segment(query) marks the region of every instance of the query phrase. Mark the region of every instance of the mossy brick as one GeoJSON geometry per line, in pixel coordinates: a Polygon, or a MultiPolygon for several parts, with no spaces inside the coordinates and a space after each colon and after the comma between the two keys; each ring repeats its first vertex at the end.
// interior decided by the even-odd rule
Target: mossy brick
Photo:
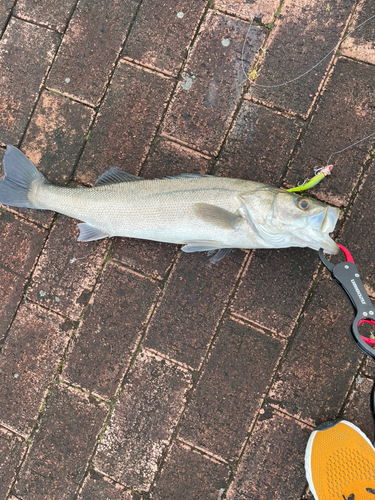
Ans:
{"type": "Polygon", "coordinates": [[[159,3],[152,0],[144,0],[141,5],[122,54],[126,57],[139,62],[144,65],[177,77],[180,68],[188,53],[188,49],[205,9],[207,0],[165,0],[159,3]]]}
{"type": "Polygon", "coordinates": [[[279,359],[285,346],[284,342],[279,339],[271,337],[249,326],[231,319],[226,319],[221,327],[207,362],[183,417],[178,437],[195,447],[206,450],[213,455],[234,463],[238,460],[250,428],[258,412],[270,384],[279,359]]]}
{"type": "Polygon", "coordinates": [[[139,353],[135,362],[126,378],[125,384],[105,432],[99,445],[93,462],[96,470],[110,477],[126,487],[140,491],[148,491],[154,478],[164,452],[171,438],[185,404],[188,391],[191,387],[192,383],[190,375],[171,363],[143,351],[139,353]]]}
{"type": "Polygon", "coordinates": [[[161,300],[156,309],[151,320],[144,342],[145,346],[168,357],[196,370],[200,367],[241,271],[245,255],[244,251],[236,250],[216,264],[210,264],[205,252],[193,254],[181,254],[170,275],[161,300]]]}
{"type": "Polygon", "coordinates": [[[305,425],[285,415],[273,412],[269,409],[263,409],[256,426],[251,435],[250,439],[226,496],[227,500],[246,500],[255,498],[261,500],[293,500],[301,497],[306,485],[304,462],[305,448],[312,429],[305,425]]]}
{"type": "Polygon", "coordinates": [[[107,93],[86,145],[76,173],[76,179],[86,184],[93,184],[102,173],[112,166],[133,174],[138,174],[153,139],[171,92],[173,84],[173,80],[157,73],[122,60],[117,66],[107,93]]]}
{"type": "Polygon", "coordinates": [[[40,410],[60,363],[74,327],[71,322],[34,304],[26,302],[22,304],[12,325],[0,355],[0,423],[27,438],[34,426],[40,410]]]}
{"type": "Polygon", "coordinates": [[[336,155],[333,154],[366,137],[373,131],[373,125],[375,117],[374,97],[375,91],[375,67],[345,58],[340,58],[334,68],[312,120],[302,139],[301,146],[292,162],[286,178],[286,185],[293,186],[304,179],[313,177],[314,166],[324,167],[328,162],[334,165],[331,175],[326,177],[313,191],[316,196],[337,206],[347,205],[354,189],[361,175],[363,167],[370,154],[374,141],[370,139],[336,155]]]}
{"type": "Polygon", "coordinates": [[[18,19],[12,18],[7,26],[0,45],[0,79],[1,83],[0,90],[0,143],[17,145],[21,138],[38,97],[39,92],[56,51],[59,41],[58,34],[50,30],[18,19]]]}
{"type": "Polygon", "coordinates": [[[113,263],[108,263],[100,277],[99,282],[85,312],[81,323],[67,358],[62,375],[63,379],[105,399],[111,400],[115,395],[124,376],[144,329],[159,291],[158,285],[149,279],[144,278],[113,263]]]}
{"type": "MultiPolygon", "coordinates": [[[[242,92],[243,77],[240,58],[243,44],[249,25],[245,22],[222,14],[209,11],[202,25],[181,77],[164,122],[162,133],[207,154],[217,154],[227,131],[242,92]]],[[[246,46],[247,54],[244,60],[247,66],[251,65],[259,48],[264,40],[264,33],[262,28],[253,26],[250,30],[246,46]]]]}
{"type": "Polygon", "coordinates": [[[46,84],[48,88],[81,101],[92,106],[98,106],[104,93],[111,74],[125,39],[139,3],[139,0],[131,0],[124,2],[120,0],[116,0],[109,2],[105,0],[95,0],[88,2],[84,0],[80,0],[76,7],[72,18],[66,31],[57,56],[54,62],[46,84]]]}
{"type": "Polygon", "coordinates": [[[352,310],[343,291],[330,280],[320,282],[313,295],[298,325],[298,329],[278,371],[269,393],[269,403],[283,411],[311,425],[319,424],[324,421],[336,419],[347,395],[363,358],[362,354],[353,341],[350,331],[350,326],[352,319],[352,310]]]}
{"type": "Polygon", "coordinates": [[[79,318],[84,308],[87,304],[104,261],[110,243],[108,239],[91,242],[77,242],[78,230],[75,220],[59,215],[55,222],[32,277],[27,295],[32,301],[75,320],[79,318]]]}
{"type": "Polygon", "coordinates": [[[56,30],[61,33],[63,33],[66,27],[70,17],[76,4],[76,0],[18,0],[15,6],[14,13],[17,17],[39,25],[43,25],[56,30]]]}
{"type": "Polygon", "coordinates": [[[183,500],[217,500],[221,496],[225,489],[229,476],[230,470],[228,466],[200,453],[181,443],[174,443],[168,455],[161,473],[157,480],[150,497],[153,500],[172,500],[176,499],[183,500]]]}
{"type": "Polygon", "coordinates": [[[24,500],[43,500],[49,497],[67,500],[74,498],[87,467],[108,412],[107,407],[93,398],[62,384],[55,384],[47,400],[45,409],[34,437],[28,454],[19,474],[14,493],[24,500]]]}
{"type": "Polygon", "coordinates": [[[302,122],[299,120],[255,104],[249,101],[244,101],[237,117],[229,133],[223,148],[220,154],[218,164],[216,168],[216,175],[246,179],[251,181],[268,183],[274,186],[278,186],[287,167],[288,162],[301,130],[302,122]]]}

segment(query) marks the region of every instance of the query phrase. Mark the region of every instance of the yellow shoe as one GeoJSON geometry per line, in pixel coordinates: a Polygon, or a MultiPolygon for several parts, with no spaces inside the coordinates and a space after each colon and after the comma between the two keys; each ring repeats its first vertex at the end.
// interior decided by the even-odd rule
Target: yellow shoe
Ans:
{"type": "Polygon", "coordinates": [[[305,456],[305,465],[306,475],[311,492],[316,500],[375,500],[375,450],[369,439],[352,423],[343,420],[324,423],[312,432],[307,445],[305,456]]]}

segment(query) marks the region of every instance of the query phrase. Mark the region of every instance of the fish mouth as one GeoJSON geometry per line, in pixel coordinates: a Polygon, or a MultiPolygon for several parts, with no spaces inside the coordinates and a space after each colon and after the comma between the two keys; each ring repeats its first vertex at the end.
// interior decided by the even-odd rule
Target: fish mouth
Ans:
{"type": "MultiPolygon", "coordinates": [[[[323,210],[319,213],[309,217],[308,219],[309,225],[309,229],[313,231],[314,248],[318,251],[321,247],[325,253],[336,254],[339,252],[339,248],[332,238],[328,234],[333,232],[337,222],[340,212],[338,208],[330,206],[323,210]]],[[[310,238],[312,235],[310,232],[310,238]]]]}

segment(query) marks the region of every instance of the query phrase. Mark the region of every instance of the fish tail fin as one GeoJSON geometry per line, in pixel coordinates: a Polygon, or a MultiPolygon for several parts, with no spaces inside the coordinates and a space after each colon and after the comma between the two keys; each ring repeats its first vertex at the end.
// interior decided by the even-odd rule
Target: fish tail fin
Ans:
{"type": "Polygon", "coordinates": [[[18,149],[14,146],[8,145],[3,160],[5,178],[0,180],[0,204],[7,205],[14,207],[39,208],[32,203],[29,198],[29,193],[31,188],[31,184],[36,180],[44,184],[48,182],[29,159],[18,149]]]}

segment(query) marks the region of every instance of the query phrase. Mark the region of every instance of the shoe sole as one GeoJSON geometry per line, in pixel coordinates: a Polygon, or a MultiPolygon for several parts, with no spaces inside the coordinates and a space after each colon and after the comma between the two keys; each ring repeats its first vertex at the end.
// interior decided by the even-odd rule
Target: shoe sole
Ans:
{"type": "Polygon", "coordinates": [[[330,428],[335,427],[338,423],[344,424],[350,427],[360,434],[367,442],[372,448],[374,447],[373,443],[369,439],[359,428],[350,422],[343,420],[337,420],[330,422],[326,422],[318,426],[311,434],[306,448],[305,455],[305,471],[310,490],[313,495],[315,500],[325,500],[323,499],[319,499],[315,490],[312,478],[311,467],[311,453],[315,436],[319,432],[321,432],[330,428]]]}

